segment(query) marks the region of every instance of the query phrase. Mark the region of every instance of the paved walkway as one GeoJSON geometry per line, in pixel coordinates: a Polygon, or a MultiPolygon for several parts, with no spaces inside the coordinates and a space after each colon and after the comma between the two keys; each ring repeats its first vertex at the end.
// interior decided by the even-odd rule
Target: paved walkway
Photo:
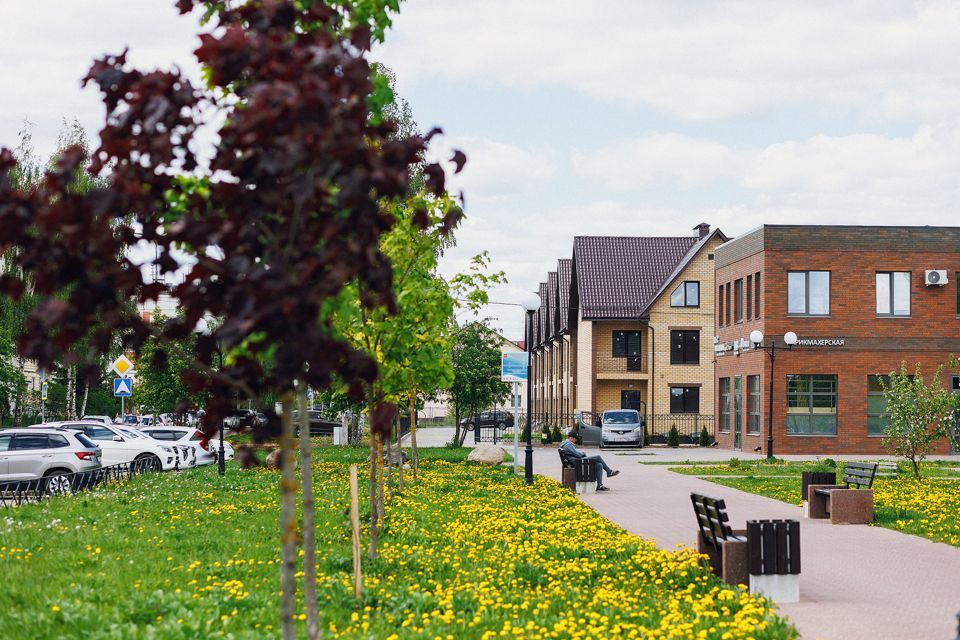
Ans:
{"type": "MultiPolygon", "coordinates": [[[[643,537],[653,538],[661,548],[695,544],[696,527],[689,499],[691,490],[726,499],[733,526],[741,526],[747,519],[770,518],[794,518],[802,521],[801,603],[780,605],[780,610],[796,624],[805,639],[848,640],[879,638],[886,640],[952,640],[957,632],[955,614],[960,608],[960,549],[878,527],[831,525],[827,521],[803,519],[800,507],[668,471],[666,466],[636,464],[639,456],[603,451],[607,464],[623,473],[608,481],[611,492],[584,496],[584,501],[610,520],[643,537]]],[[[561,471],[558,457],[552,449],[536,450],[534,464],[537,472],[559,480],[561,471]]]]}
{"type": "MultiPolygon", "coordinates": [[[[611,492],[583,496],[585,501],[605,517],[636,534],[654,540],[659,547],[671,549],[678,545],[695,546],[696,526],[689,499],[691,491],[726,499],[732,525],[740,527],[747,519],[790,518],[801,520],[802,565],[800,603],[780,605],[780,610],[797,626],[805,640],[862,640],[870,637],[886,640],[952,640],[956,635],[956,613],[960,608],[960,549],[879,527],[831,525],[826,521],[803,519],[801,509],[782,502],[669,471],[667,465],[643,465],[638,462],[683,461],[721,462],[732,458],[759,459],[759,454],[697,448],[675,449],[651,448],[631,451],[601,451],[609,465],[623,473],[607,482],[611,492]]],[[[536,448],[533,464],[537,473],[560,480],[561,468],[554,447],[536,448]]],[[[452,438],[453,428],[418,429],[419,446],[442,446],[452,438]]],[[[790,459],[814,459],[810,456],[784,456],[790,459]]],[[[500,444],[512,453],[512,442],[500,444]]],[[[465,445],[473,446],[469,433],[465,445]]]]}

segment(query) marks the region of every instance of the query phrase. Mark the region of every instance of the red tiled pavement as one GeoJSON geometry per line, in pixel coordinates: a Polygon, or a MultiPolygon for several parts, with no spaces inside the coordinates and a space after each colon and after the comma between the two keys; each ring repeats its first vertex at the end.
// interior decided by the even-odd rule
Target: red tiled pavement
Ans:
{"type": "MultiPolygon", "coordinates": [[[[609,465],[623,473],[607,482],[612,491],[584,496],[584,501],[610,520],[643,537],[654,538],[659,547],[672,548],[677,544],[694,545],[695,523],[688,494],[693,491],[725,499],[733,526],[740,527],[747,519],[790,518],[801,520],[802,567],[800,603],[780,605],[781,612],[789,617],[800,630],[804,639],[845,640],[953,640],[956,635],[956,613],[960,608],[960,549],[878,527],[847,525],[830,525],[827,521],[803,519],[800,507],[668,471],[666,466],[638,464],[638,457],[602,452],[609,465]]],[[[559,458],[552,449],[538,449],[535,453],[535,471],[559,480],[560,473],[559,458]]]]}

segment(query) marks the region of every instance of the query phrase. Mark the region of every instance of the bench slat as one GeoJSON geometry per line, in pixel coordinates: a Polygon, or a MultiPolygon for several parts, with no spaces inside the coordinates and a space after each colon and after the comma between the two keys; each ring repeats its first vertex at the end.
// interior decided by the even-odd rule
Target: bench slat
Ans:
{"type": "Polygon", "coordinates": [[[788,574],[788,555],[787,532],[787,523],[781,522],[774,523],[774,527],[776,535],[776,573],[781,575],[788,574]]]}
{"type": "Polygon", "coordinates": [[[800,523],[796,521],[788,521],[790,566],[789,573],[794,574],[800,574],[800,523]]]}
{"type": "Polygon", "coordinates": [[[774,528],[768,524],[768,525],[762,528],[762,543],[764,551],[763,564],[763,574],[768,575],[775,574],[777,566],[776,563],[776,555],[774,551],[776,543],[775,532],[774,528]]]}

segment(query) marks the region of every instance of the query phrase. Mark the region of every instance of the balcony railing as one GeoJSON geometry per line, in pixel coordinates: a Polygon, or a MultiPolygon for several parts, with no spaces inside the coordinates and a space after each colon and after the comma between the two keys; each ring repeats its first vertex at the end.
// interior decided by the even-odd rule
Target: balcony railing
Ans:
{"type": "Polygon", "coordinates": [[[601,351],[596,353],[596,367],[597,373],[647,373],[648,369],[647,359],[649,358],[644,354],[637,356],[623,356],[615,355],[610,351],[601,351]]]}

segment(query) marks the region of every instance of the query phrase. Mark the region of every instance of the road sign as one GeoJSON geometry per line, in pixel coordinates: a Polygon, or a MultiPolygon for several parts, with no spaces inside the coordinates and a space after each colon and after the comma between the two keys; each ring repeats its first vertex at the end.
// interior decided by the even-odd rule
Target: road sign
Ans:
{"type": "Polygon", "coordinates": [[[48,398],[48,382],[44,381],[41,384],[41,400],[45,402],[48,398]]]}
{"type": "Polygon", "coordinates": [[[133,383],[131,378],[113,378],[113,395],[116,397],[130,397],[132,394],[132,389],[133,383]]]}
{"type": "Polygon", "coordinates": [[[128,376],[135,366],[125,355],[121,354],[112,364],[112,370],[122,377],[128,376]]]}
{"type": "Polygon", "coordinates": [[[505,382],[527,382],[527,374],[528,354],[525,352],[502,352],[501,365],[501,380],[505,382]]]}

